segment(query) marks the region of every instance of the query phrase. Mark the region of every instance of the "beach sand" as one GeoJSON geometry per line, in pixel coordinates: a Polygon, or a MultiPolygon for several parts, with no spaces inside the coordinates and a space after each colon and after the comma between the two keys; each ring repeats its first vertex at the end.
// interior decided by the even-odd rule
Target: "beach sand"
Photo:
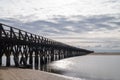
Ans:
{"type": "Polygon", "coordinates": [[[50,73],[38,70],[27,69],[13,68],[0,67],[0,80],[79,80],[75,78],[68,77],[61,75],[50,73]]]}

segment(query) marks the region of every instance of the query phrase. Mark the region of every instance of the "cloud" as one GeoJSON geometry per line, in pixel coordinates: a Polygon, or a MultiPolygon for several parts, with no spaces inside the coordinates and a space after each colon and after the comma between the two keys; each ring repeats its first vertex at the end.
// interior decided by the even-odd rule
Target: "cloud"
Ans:
{"type": "Polygon", "coordinates": [[[47,0],[31,0],[33,1],[25,0],[20,0],[18,4],[18,1],[16,0],[0,0],[0,16],[3,17],[11,17],[18,18],[15,16],[22,15],[26,16],[29,15],[33,14],[38,17],[36,18],[42,19],[46,19],[52,17],[54,16],[52,15],[61,15],[65,16],[80,15],[88,16],[93,15],[100,15],[111,14],[115,14],[120,13],[120,6],[119,8],[120,4],[119,5],[120,1],[120,0],[51,0],[53,1],[47,0]]]}
{"type": "MultiPolygon", "coordinates": [[[[118,36],[120,28],[119,27],[120,23],[119,25],[120,18],[117,18],[120,17],[119,14],[116,15],[99,15],[99,16],[97,15],[88,17],[82,16],[78,16],[80,15],[76,16],[66,17],[62,16],[53,18],[46,20],[41,20],[29,21],[29,18],[30,16],[25,17],[26,19],[28,18],[28,20],[25,21],[27,22],[24,22],[24,21],[13,18],[4,19],[0,19],[1,22],[6,23],[13,26],[17,26],[21,28],[22,29],[28,30],[32,32],[38,33],[43,35],[44,34],[48,34],[49,36],[60,35],[66,35],[83,34],[88,34],[88,35],[92,33],[92,34],[97,33],[101,35],[103,34],[107,34],[106,35],[112,31],[116,33],[118,36]],[[70,19],[76,19],[75,21],[70,19]],[[117,15],[118,17],[116,17],[117,15]],[[99,32],[101,33],[98,33],[99,32]]],[[[22,16],[21,17],[22,19],[22,16]]]]}
{"type": "MultiPolygon", "coordinates": [[[[120,18],[119,14],[115,14],[111,15],[99,15],[87,16],[89,17],[79,15],[75,16],[68,17],[62,16],[56,16],[53,18],[52,18],[45,20],[39,20],[28,21],[30,20],[23,21],[20,19],[10,18],[2,19],[1,17],[0,22],[13,26],[14,26],[18,28],[23,29],[29,32],[44,36],[46,36],[55,40],[69,44],[74,46],[86,48],[86,49],[99,50],[105,49],[108,50],[110,49],[115,50],[119,50],[120,48],[119,44],[120,44],[119,40],[120,40],[119,36],[120,34],[120,29],[119,25],[120,18]]],[[[27,20],[27,17],[31,17],[30,16],[26,16],[26,18],[27,20]]],[[[22,16],[21,17],[22,19],[22,16]]]]}

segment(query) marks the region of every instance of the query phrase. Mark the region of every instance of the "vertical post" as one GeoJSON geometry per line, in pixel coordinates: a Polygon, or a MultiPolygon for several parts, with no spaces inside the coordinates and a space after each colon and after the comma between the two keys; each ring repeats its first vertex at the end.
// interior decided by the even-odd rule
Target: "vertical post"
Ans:
{"type": "Polygon", "coordinates": [[[45,64],[47,64],[47,49],[45,47],[45,53],[44,51],[45,56],[45,60],[44,58],[45,61],[45,64]]]}
{"type": "Polygon", "coordinates": [[[60,50],[56,51],[58,52],[58,60],[60,60],[60,50]]]}
{"type": "Polygon", "coordinates": [[[64,56],[65,50],[62,50],[62,59],[64,59],[64,56]]]}
{"type": "Polygon", "coordinates": [[[32,64],[32,69],[35,70],[35,54],[33,52],[32,59],[33,57],[32,61],[33,59],[32,64]]]}
{"type": "Polygon", "coordinates": [[[1,41],[2,38],[2,24],[0,24],[0,67],[2,64],[2,44],[1,46],[2,40],[1,41]]]}
{"type": "Polygon", "coordinates": [[[30,53],[29,58],[29,63],[32,67],[33,59],[33,55],[32,57],[33,53],[32,48],[33,47],[29,46],[29,55],[30,53]]]}
{"type": "Polygon", "coordinates": [[[41,67],[40,66],[40,55],[38,53],[38,69],[39,71],[41,67]]]}
{"type": "Polygon", "coordinates": [[[9,52],[10,48],[9,50],[9,45],[6,45],[6,51],[5,49],[6,59],[6,66],[10,66],[10,50],[9,52]]]}
{"type": "MultiPolygon", "coordinates": [[[[41,47],[40,54],[40,65],[42,66],[44,62],[42,61],[44,61],[43,58],[43,47],[41,47]]],[[[42,67],[41,66],[41,68],[42,68],[42,67]]]]}
{"type": "Polygon", "coordinates": [[[10,55],[7,55],[6,58],[6,66],[10,66],[10,55]]]}
{"type": "Polygon", "coordinates": [[[50,61],[50,56],[51,52],[50,51],[50,47],[48,50],[48,64],[50,61]]]}
{"type": "Polygon", "coordinates": [[[38,66],[38,53],[36,49],[35,54],[35,68],[39,67],[38,66]]]}
{"type": "Polygon", "coordinates": [[[51,49],[51,61],[54,61],[54,51],[55,50],[51,49]]]}
{"type": "Polygon", "coordinates": [[[14,55],[14,60],[16,68],[17,67],[19,67],[19,63],[18,62],[19,58],[18,55],[14,55]]]}
{"type": "Polygon", "coordinates": [[[32,54],[33,54],[30,50],[29,60],[29,64],[32,65],[33,61],[32,54]]]}
{"type": "Polygon", "coordinates": [[[43,67],[43,63],[44,63],[43,59],[43,55],[40,55],[40,66],[42,71],[43,67]]]}
{"type": "MultiPolygon", "coordinates": [[[[2,55],[0,55],[0,67],[2,64],[2,55]]],[[[1,54],[1,53],[0,52],[0,54],[1,54]]]]}
{"type": "Polygon", "coordinates": [[[54,61],[56,61],[56,49],[54,49],[54,61]]]}

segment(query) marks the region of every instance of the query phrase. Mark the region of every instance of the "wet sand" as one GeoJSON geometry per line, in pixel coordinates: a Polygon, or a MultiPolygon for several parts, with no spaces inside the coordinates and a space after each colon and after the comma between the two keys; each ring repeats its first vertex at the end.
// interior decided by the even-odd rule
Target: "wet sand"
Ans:
{"type": "Polygon", "coordinates": [[[111,52],[105,52],[101,53],[92,53],[87,55],[120,55],[120,52],[113,53],[111,52]]]}
{"type": "Polygon", "coordinates": [[[68,77],[61,75],[50,73],[37,70],[26,69],[14,68],[10,68],[0,67],[0,80],[81,80],[79,79],[68,77]]]}

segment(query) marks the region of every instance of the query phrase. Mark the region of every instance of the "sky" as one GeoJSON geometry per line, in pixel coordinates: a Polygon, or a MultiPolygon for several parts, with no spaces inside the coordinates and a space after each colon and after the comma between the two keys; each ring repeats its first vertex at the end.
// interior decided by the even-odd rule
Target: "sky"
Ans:
{"type": "Polygon", "coordinates": [[[120,32],[120,0],[0,0],[0,23],[4,23],[13,26],[27,31],[33,33],[44,36],[51,39],[65,43],[74,46],[91,50],[98,52],[120,52],[120,36],[119,38],[120,32]]]}

